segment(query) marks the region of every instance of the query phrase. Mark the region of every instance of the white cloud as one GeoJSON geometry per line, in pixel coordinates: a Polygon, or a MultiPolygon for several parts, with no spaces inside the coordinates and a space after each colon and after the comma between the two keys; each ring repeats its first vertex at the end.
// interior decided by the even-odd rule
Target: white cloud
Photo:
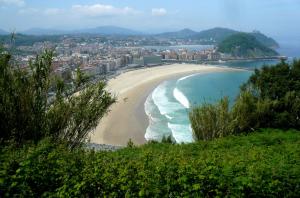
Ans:
{"type": "Polygon", "coordinates": [[[42,12],[46,15],[56,15],[61,14],[65,11],[64,10],[56,8],[49,8],[43,11],[45,12],[42,12]]]}
{"type": "Polygon", "coordinates": [[[39,10],[35,8],[27,8],[23,9],[20,9],[18,12],[18,14],[25,15],[29,15],[37,13],[39,13],[39,10]]]}
{"type": "Polygon", "coordinates": [[[139,12],[129,7],[118,8],[111,5],[97,4],[93,4],[95,5],[73,5],[72,7],[72,11],[76,13],[74,14],[80,14],[88,16],[106,16],[123,15],[127,15],[136,14],[139,12]]]}
{"type": "Polygon", "coordinates": [[[134,15],[142,13],[132,8],[128,7],[124,7],[120,8],[109,5],[97,4],[94,5],[74,5],[71,7],[66,9],[52,8],[47,8],[41,9],[30,7],[25,7],[18,10],[18,14],[22,15],[33,16],[41,17],[42,15],[44,16],[53,18],[54,17],[58,18],[58,17],[62,18],[66,21],[66,18],[80,19],[84,19],[86,17],[92,17],[92,18],[104,16],[103,17],[109,16],[113,17],[114,16],[121,16],[121,17],[129,15],[134,15]]]}
{"type": "Polygon", "coordinates": [[[165,16],[167,14],[167,10],[163,8],[153,8],[152,11],[152,15],[155,16],[165,16]]]}
{"type": "Polygon", "coordinates": [[[0,5],[8,5],[21,6],[19,7],[25,6],[25,1],[23,0],[0,0],[0,5]]]}

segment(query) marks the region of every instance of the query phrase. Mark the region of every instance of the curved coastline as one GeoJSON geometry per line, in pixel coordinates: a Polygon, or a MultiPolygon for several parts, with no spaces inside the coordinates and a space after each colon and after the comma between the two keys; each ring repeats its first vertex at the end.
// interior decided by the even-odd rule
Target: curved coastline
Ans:
{"type": "Polygon", "coordinates": [[[90,137],[92,143],[116,145],[125,146],[130,139],[137,145],[144,144],[146,141],[144,136],[149,123],[148,117],[145,112],[144,104],[149,94],[162,82],[174,78],[178,79],[180,78],[199,73],[225,72],[228,71],[240,71],[241,69],[208,65],[178,64],[173,64],[130,71],[122,74],[113,79],[109,80],[107,87],[107,90],[116,95],[117,99],[117,103],[111,106],[109,113],[102,119],[97,127],[90,137]]]}

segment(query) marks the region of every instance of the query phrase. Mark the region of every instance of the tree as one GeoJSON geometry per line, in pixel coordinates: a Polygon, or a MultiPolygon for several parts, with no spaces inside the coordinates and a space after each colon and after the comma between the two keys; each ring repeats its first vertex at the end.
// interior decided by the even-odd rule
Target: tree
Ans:
{"type": "Polygon", "coordinates": [[[0,142],[12,141],[20,145],[28,141],[32,141],[36,143],[45,137],[49,137],[56,142],[62,141],[67,143],[72,149],[88,139],[88,134],[97,126],[99,121],[108,111],[109,106],[115,102],[115,98],[110,93],[106,91],[104,82],[99,82],[94,84],[85,82],[79,82],[84,79],[81,72],[77,72],[78,76],[72,87],[67,87],[63,80],[53,74],[51,68],[53,53],[50,51],[46,51],[34,60],[29,62],[29,67],[25,69],[18,66],[11,61],[12,57],[2,49],[0,52],[0,129],[1,133],[0,138],[0,142]],[[55,90],[55,96],[51,97],[49,95],[50,90],[55,90]]]}

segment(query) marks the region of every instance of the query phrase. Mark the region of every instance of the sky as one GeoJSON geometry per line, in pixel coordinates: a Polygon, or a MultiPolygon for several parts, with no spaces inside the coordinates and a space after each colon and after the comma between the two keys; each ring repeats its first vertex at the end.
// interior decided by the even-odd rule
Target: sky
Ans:
{"type": "Polygon", "coordinates": [[[119,26],[141,31],[154,33],[155,32],[170,31],[188,28],[198,31],[215,27],[225,27],[243,31],[249,31],[258,30],[266,34],[279,38],[283,38],[300,37],[300,0],[0,0],[0,28],[9,31],[22,31],[31,28],[73,29],[88,28],[106,25],[110,25],[119,26]]]}

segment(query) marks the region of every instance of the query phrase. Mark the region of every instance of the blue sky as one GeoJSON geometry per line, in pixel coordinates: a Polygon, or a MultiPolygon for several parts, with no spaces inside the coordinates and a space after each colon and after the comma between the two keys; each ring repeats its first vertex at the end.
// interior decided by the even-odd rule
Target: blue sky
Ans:
{"type": "Polygon", "coordinates": [[[10,30],[23,30],[35,27],[45,28],[68,29],[74,29],[101,26],[102,25],[113,25],[125,27],[143,31],[154,32],[176,30],[184,28],[190,28],[198,31],[214,27],[226,27],[244,31],[259,30],[269,35],[277,37],[296,37],[300,35],[300,0],[0,0],[0,29],[10,30]]]}

